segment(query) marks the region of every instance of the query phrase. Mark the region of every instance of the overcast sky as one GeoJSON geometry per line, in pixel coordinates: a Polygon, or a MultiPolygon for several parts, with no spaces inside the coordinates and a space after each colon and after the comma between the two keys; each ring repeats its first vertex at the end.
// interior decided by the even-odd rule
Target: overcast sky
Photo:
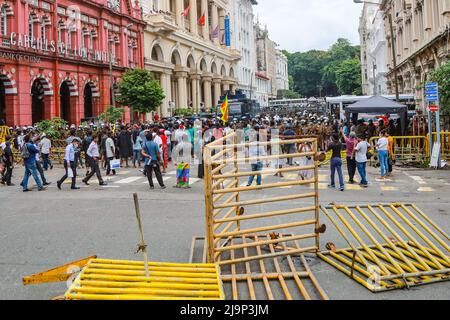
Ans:
{"type": "Polygon", "coordinates": [[[267,24],[270,38],[279,44],[281,49],[285,49],[291,52],[298,51],[306,51],[312,49],[327,49],[340,37],[346,38],[355,44],[359,44],[358,25],[359,17],[362,9],[362,5],[354,4],[352,0],[258,0],[258,5],[254,7],[256,12],[263,27],[267,24]]]}

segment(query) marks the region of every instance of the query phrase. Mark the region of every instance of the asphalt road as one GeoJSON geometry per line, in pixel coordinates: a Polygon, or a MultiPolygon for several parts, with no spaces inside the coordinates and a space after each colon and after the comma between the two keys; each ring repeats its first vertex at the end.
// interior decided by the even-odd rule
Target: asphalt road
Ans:
{"type": "MultiPolygon", "coordinates": [[[[92,255],[110,259],[141,259],[140,255],[134,255],[138,240],[132,193],[138,193],[142,212],[145,236],[151,261],[188,262],[192,237],[205,235],[203,180],[194,179],[191,190],[180,190],[171,187],[176,183],[174,169],[165,176],[168,189],[150,191],[145,179],[137,169],[122,169],[118,176],[107,178],[108,187],[99,187],[95,177],[88,188],[80,183],[81,190],[71,191],[67,183],[60,192],[56,187],[56,181],[62,174],[62,170],[57,168],[47,174],[48,180],[54,182],[46,192],[36,192],[22,193],[18,186],[23,173],[23,168],[17,168],[14,173],[15,187],[0,187],[0,299],[48,299],[64,293],[67,286],[63,283],[23,287],[21,280],[23,276],[39,272],[92,255]]],[[[450,171],[440,171],[405,169],[397,169],[393,181],[384,183],[375,181],[377,170],[369,169],[371,185],[367,190],[352,185],[344,192],[327,189],[327,168],[321,168],[320,203],[326,205],[332,202],[347,204],[384,203],[396,202],[415,203],[446,232],[450,232],[450,171]]],[[[331,299],[450,299],[450,283],[446,282],[411,289],[374,294],[314,256],[308,255],[311,267],[318,280],[331,299]]],[[[321,247],[331,240],[337,245],[346,245],[328,220],[322,218],[329,228],[321,240],[321,247]]],[[[296,192],[296,188],[308,188],[303,186],[286,189],[259,191],[265,196],[274,196],[289,192],[296,192]]],[[[196,178],[196,169],[191,176],[196,178]]],[[[266,177],[271,181],[278,178],[266,177]]]]}

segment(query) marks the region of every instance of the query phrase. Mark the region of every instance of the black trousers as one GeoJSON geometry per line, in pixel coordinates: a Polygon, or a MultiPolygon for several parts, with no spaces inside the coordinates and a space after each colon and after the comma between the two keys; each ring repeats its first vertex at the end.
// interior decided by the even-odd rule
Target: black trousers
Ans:
{"type": "Polygon", "coordinates": [[[103,182],[103,181],[100,170],[99,164],[99,160],[94,160],[93,158],[89,157],[90,158],[86,159],[87,163],[89,163],[90,167],[90,169],[89,173],[83,181],[88,182],[94,175],[95,174],[96,175],[99,182],[101,185],[103,182]]]}
{"type": "Polygon", "coordinates": [[[153,176],[153,170],[155,173],[155,175],[160,186],[162,187],[165,185],[164,184],[160,167],[159,163],[156,161],[151,161],[151,163],[150,164],[145,166],[146,174],[150,187],[154,187],[153,179],[152,174],[153,176]]]}
{"type": "Polygon", "coordinates": [[[7,185],[11,185],[11,181],[13,168],[12,165],[6,165],[5,167],[5,171],[3,176],[3,180],[7,185]]]}
{"type": "MultiPolygon", "coordinates": [[[[73,173],[71,188],[75,188],[76,186],[76,185],[77,167],[75,162],[70,162],[70,168],[72,169],[73,173]]],[[[65,175],[59,180],[59,184],[63,184],[64,182],[68,177],[68,168],[67,161],[64,161],[65,175]]]]}
{"type": "Polygon", "coordinates": [[[356,173],[357,164],[355,159],[351,157],[347,157],[347,166],[349,177],[350,182],[352,182],[354,181],[354,177],[356,173]]]}

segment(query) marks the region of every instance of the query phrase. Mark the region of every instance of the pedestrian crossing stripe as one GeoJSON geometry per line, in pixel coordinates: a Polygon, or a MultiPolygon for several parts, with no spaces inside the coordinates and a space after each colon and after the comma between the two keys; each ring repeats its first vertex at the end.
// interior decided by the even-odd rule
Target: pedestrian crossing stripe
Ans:
{"type": "Polygon", "coordinates": [[[117,175],[126,175],[130,173],[130,171],[119,171],[118,170],[117,175]]]}
{"type": "Polygon", "coordinates": [[[399,189],[400,188],[389,186],[382,186],[381,189],[383,191],[398,191],[399,189]]]}
{"type": "Polygon", "coordinates": [[[420,192],[434,192],[435,190],[433,188],[429,187],[422,187],[417,190],[420,192]]]}
{"type": "Polygon", "coordinates": [[[362,186],[349,184],[344,187],[348,190],[361,190],[364,188],[360,187],[362,186]]]}
{"type": "Polygon", "coordinates": [[[142,179],[142,177],[131,177],[121,180],[115,182],[115,184],[127,184],[132,183],[138,180],[142,179]]]}
{"type": "Polygon", "coordinates": [[[417,176],[409,176],[418,183],[422,185],[424,185],[428,183],[422,179],[424,178],[417,176]]]}

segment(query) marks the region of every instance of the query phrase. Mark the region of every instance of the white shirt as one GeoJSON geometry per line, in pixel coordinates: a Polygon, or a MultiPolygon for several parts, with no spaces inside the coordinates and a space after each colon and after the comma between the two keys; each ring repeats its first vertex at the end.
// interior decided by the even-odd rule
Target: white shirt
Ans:
{"type": "Polygon", "coordinates": [[[107,158],[111,158],[115,156],[115,147],[114,142],[112,138],[108,137],[106,141],[105,142],[106,154],[107,158]]]}
{"type": "MultiPolygon", "coordinates": [[[[267,155],[266,151],[266,147],[260,145],[255,143],[255,144],[250,146],[248,151],[250,159],[251,158],[260,156],[261,157],[262,157],[267,155]]],[[[254,163],[256,163],[262,160],[255,160],[251,162],[254,163]]]]}
{"type": "Polygon", "coordinates": [[[162,145],[163,143],[161,137],[160,137],[157,135],[156,135],[153,140],[158,146],[161,153],[162,153],[162,145]]]}
{"type": "Polygon", "coordinates": [[[367,152],[369,147],[370,147],[369,143],[365,141],[362,141],[358,143],[355,149],[356,150],[355,157],[356,162],[363,163],[367,162],[368,161],[367,156],[367,152]]]}
{"type": "Polygon", "coordinates": [[[99,150],[97,143],[94,141],[92,141],[88,148],[87,153],[88,156],[93,158],[94,157],[98,158],[100,157],[99,150]]]}
{"type": "Polygon", "coordinates": [[[51,145],[51,141],[46,137],[42,139],[40,143],[41,151],[44,154],[48,154],[50,153],[51,145]]]}
{"type": "Polygon", "coordinates": [[[379,151],[387,151],[388,149],[389,142],[387,138],[385,137],[383,137],[379,139],[377,145],[379,151]]]}

